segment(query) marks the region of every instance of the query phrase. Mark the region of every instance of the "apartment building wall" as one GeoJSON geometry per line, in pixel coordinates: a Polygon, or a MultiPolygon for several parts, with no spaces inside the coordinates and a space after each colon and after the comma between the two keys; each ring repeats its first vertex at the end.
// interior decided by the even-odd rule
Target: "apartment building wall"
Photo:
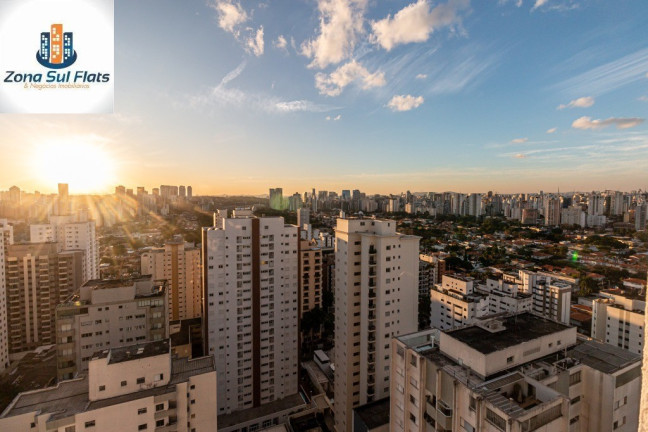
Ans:
{"type": "Polygon", "coordinates": [[[335,299],[335,402],[335,421],[337,430],[349,430],[352,424],[352,408],[385,397],[389,394],[390,338],[396,335],[408,333],[417,330],[418,276],[418,255],[419,237],[396,234],[396,222],[390,221],[355,219],[338,219],[336,228],[335,299]]]}
{"type": "Polygon", "coordinates": [[[591,337],[598,340],[639,354],[643,354],[645,309],[645,301],[637,299],[629,299],[621,295],[603,294],[605,298],[595,299],[592,304],[592,330],[591,337]]]}
{"type": "Polygon", "coordinates": [[[219,392],[218,398],[219,414],[228,414],[234,411],[259,406],[298,392],[298,294],[299,286],[298,227],[285,224],[283,218],[240,217],[222,219],[219,227],[203,228],[203,281],[204,291],[203,316],[205,331],[206,352],[214,357],[217,364],[219,392]]]}

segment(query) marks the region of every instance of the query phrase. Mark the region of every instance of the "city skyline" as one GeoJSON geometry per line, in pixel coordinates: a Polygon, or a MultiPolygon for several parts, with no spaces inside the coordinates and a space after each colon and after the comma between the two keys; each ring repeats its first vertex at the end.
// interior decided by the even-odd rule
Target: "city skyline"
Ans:
{"type": "Polygon", "coordinates": [[[645,189],[646,177],[642,168],[648,160],[648,130],[644,120],[648,97],[648,49],[641,35],[648,11],[639,1],[621,3],[546,0],[526,1],[472,2],[464,0],[373,3],[363,0],[302,2],[288,6],[278,3],[213,0],[181,3],[143,1],[115,5],[116,114],[112,115],[7,115],[0,117],[0,150],[11,157],[2,157],[3,190],[17,183],[26,189],[54,192],[56,182],[69,182],[73,191],[107,193],[117,184],[193,184],[195,194],[264,194],[268,184],[280,185],[287,191],[305,191],[317,184],[330,191],[355,187],[371,193],[416,190],[496,191],[645,189]],[[161,32],[159,23],[173,22],[174,32],[161,32]],[[148,49],[153,43],[166,46],[167,50],[148,49]]]}

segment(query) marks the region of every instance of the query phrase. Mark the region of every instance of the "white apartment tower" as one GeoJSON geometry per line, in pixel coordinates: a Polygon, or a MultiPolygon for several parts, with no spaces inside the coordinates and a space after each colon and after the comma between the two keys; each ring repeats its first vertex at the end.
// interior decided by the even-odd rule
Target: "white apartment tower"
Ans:
{"type": "Polygon", "coordinates": [[[612,290],[599,293],[601,298],[592,301],[592,319],[591,338],[628,350],[633,353],[642,354],[644,339],[644,322],[646,303],[643,296],[612,290]]]}
{"type": "Polygon", "coordinates": [[[50,224],[38,224],[30,225],[30,242],[35,243],[56,242],[60,251],[65,251],[82,250],[85,254],[85,265],[84,282],[90,280],[99,278],[99,263],[98,242],[96,238],[95,227],[95,221],[89,220],[87,214],[81,212],[75,215],[50,216],[50,224]]]}
{"type": "Polygon", "coordinates": [[[390,339],[395,336],[412,332],[417,330],[418,280],[419,263],[418,258],[420,237],[397,234],[395,221],[364,219],[337,219],[335,253],[335,394],[335,426],[338,431],[351,431],[353,407],[389,396],[390,339]]]}
{"type": "Polygon", "coordinates": [[[141,259],[141,275],[152,275],[153,280],[166,280],[168,297],[169,313],[169,320],[179,320],[200,317],[202,306],[202,291],[200,265],[201,266],[200,249],[178,238],[166,243],[163,248],[152,249],[142,254],[141,259]]]}
{"type": "Polygon", "coordinates": [[[219,226],[203,228],[203,312],[205,352],[214,356],[218,373],[218,415],[259,406],[298,393],[298,284],[299,280],[298,247],[298,226],[286,225],[281,217],[261,218],[246,216],[233,218],[221,218],[219,226]]]}

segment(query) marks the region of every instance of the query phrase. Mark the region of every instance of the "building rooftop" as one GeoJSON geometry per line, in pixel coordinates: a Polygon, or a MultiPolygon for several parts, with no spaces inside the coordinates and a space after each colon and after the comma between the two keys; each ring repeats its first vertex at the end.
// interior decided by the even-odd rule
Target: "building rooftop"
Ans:
{"type": "Polygon", "coordinates": [[[502,319],[505,329],[497,332],[491,332],[479,326],[475,325],[444,332],[453,338],[468,345],[472,348],[484,354],[488,354],[498,351],[541,337],[568,329],[570,327],[557,322],[527,313],[520,314],[506,317],[502,319]]]}
{"type": "Polygon", "coordinates": [[[354,408],[354,412],[360,417],[366,426],[368,431],[387,424],[389,424],[390,402],[390,398],[388,397],[354,408]]]}
{"type": "Polygon", "coordinates": [[[591,340],[587,340],[573,347],[567,352],[567,356],[577,360],[586,365],[592,368],[608,374],[614,373],[633,364],[641,361],[641,356],[615,346],[591,340]]]}
{"type": "Polygon", "coordinates": [[[78,413],[89,411],[103,407],[122,403],[143,398],[175,391],[175,385],[180,382],[186,381],[189,377],[213,371],[215,370],[213,357],[209,356],[191,360],[181,359],[173,360],[172,365],[171,379],[169,384],[131,393],[125,395],[94,401],[89,401],[88,382],[87,376],[60,382],[54,387],[19,394],[5,411],[1,414],[0,419],[34,412],[53,413],[48,422],[70,417],[78,413]]]}
{"type": "Polygon", "coordinates": [[[152,275],[144,275],[142,276],[133,278],[125,279],[116,279],[112,280],[106,279],[100,279],[90,280],[85,283],[82,287],[91,287],[95,289],[100,289],[115,288],[127,286],[131,286],[137,282],[142,282],[152,280],[152,275]]]}
{"type": "Polygon", "coordinates": [[[96,352],[92,357],[92,360],[105,358],[109,358],[108,364],[112,364],[166,354],[170,351],[170,343],[169,339],[164,339],[164,340],[152,342],[146,342],[139,344],[124,346],[96,352]]]}
{"type": "Polygon", "coordinates": [[[294,409],[296,410],[300,407],[305,407],[306,403],[300,394],[297,393],[262,405],[258,407],[254,407],[234,412],[227,414],[219,415],[217,420],[219,429],[233,426],[247,422],[276,413],[294,409]]]}

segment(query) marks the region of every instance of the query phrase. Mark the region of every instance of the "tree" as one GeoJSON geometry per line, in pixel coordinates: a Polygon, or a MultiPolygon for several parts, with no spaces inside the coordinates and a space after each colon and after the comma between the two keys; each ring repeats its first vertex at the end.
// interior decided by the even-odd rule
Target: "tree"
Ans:
{"type": "Polygon", "coordinates": [[[594,292],[598,292],[599,286],[597,282],[592,277],[585,276],[580,279],[579,286],[579,291],[578,296],[586,296],[590,295],[594,292]]]}

